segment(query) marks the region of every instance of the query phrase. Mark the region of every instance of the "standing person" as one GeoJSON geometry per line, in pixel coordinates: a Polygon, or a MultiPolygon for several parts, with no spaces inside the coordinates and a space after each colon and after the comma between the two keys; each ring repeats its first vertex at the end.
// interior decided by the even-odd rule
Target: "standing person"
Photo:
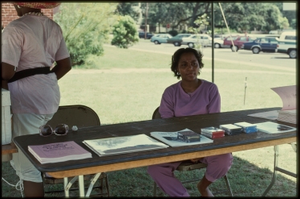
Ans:
{"type": "MultiPolygon", "coordinates": [[[[220,96],[216,85],[203,79],[198,79],[197,77],[200,73],[200,69],[203,68],[202,56],[201,52],[191,48],[181,48],[176,51],[172,57],[171,65],[171,69],[176,77],[182,80],[166,88],[162,96],[159,111],[162,118],[166,118],[186,116],[202,114],[216,113],[220,112],[220,96]]],[[[147,171],[159,187],[168,195],[175,197],[190,196],[186,189],[178,179],[174,176],[174,172],[181,162],[171,162],[167,163],[149,166],[147,171]]],[[[233,158],[231,153],[226,154],[213,156],[190,160],[193,162],[201,162],[207,164],[206,172],[201,181],[197,185],[197,187],[202,196],[214,196],[209,189],[209,185],[226,174],[231,166],[233,158]]]]}
{"type": "MultiPolygon", "coordinates": [[[[34,134],[39,133],[39,127],[47,123],[58,109],[60,101],[60,91],[57,81],[64,76],[67,72],[71,70],[71,62],[69,53],[66,46],[60,26],[41,12],[41,9],[54,8],[61,3],[23,2],[13,3],[19,18],[9,23],[4,29],[2,35],[2,63],[1,67],[2,75],[2,88],[9,90],[11,95],[11,103],[13,130],[13,136],[18,136],[28,134],[34,134]]],[[[44,189],[41,174],[30,162],[19,149],[17,153],[13,154],[11,162],[12,167],[16,170],[16,174],[20,177],[20,184],[24,186],[24,197],[44,197],[44,189]]]]}

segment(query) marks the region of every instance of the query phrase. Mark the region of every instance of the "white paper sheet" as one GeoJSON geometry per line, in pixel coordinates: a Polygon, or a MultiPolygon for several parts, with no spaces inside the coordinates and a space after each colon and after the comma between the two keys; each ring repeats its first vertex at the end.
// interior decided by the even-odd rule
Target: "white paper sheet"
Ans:
{"type": "Polygon", "coordinates": [[[297,98],[296,89],[296,85],[291,85],[293,86],[287,86],[271,88],[274,92],[275,92],[281,97],[283,104],[282,110],[291,110],[296,109],[296,96],[297,98]]]}

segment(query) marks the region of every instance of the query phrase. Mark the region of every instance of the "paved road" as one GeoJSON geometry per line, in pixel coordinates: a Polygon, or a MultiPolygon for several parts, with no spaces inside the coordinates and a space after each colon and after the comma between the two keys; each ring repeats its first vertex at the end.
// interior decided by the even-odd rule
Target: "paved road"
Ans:
{"type": "MultiPolygon", "coordinates": [[[[279,69],[290,71],[288,72],[295,71],[296,73],[297,59],[291,59],[288,55],[279,53],[264,53],[262,52],[258,54],[254,54],[250,51],[244,50],[242,49],[237,52],[233,52],[228,48],[221,48],[219,49],[214,49],[214,59],[217,60],[229,62],[234,62],[242,64],[247,64],[259,66],[269,68],[271,69],[275,67],[279,69]]],[[[150,40],[145,40],[141,39],[141,41],[128,49],[135,50],[149,52],[165,54],[172,55],[177,49],[188,46],[184,45],[178,47],[173,46],[175,45],[169,44],[164,44],[156,45],[149,41],[150,40]]],[[[212,48],[210,47],[203,48],[204,59],[212,59],[212,48]]]]}

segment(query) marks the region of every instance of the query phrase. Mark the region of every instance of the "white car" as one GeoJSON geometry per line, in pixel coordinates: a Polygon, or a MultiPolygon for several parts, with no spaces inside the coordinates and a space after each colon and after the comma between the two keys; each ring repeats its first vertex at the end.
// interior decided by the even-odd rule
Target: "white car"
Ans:
{"type": "Polygon", "coordinates": [[[205,34],[194,34],[188,37],[183,37],[182,39],[182,43],[183,45],[187,45],[191,48],[194,48],[196,44],[200,44],[202,46],[212,46],[212,39],[209,35],[205,34]]]}
{"type": "Polygon", "coordinates": [[[220,39],[222,38],[214,38],[214,48],[223,48],[226,47],[222,44],[224,43],[224,38],[220,39]]]}
{"type": "Polygon", "coordinates": [[[283,32],[278,39],[277,37],[276,39],[278,42],[278,46],[276,50],[279,54],[280,53],[288,54],[290,58],[297,58],[297,36],[296,31],[293,31],[289,32],[283,32]]]}

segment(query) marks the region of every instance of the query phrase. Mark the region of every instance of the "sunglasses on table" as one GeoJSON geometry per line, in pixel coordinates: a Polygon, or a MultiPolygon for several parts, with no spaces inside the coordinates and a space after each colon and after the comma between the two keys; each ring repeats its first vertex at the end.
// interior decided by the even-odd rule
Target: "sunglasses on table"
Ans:
{"type": "Polygon", "coordinates": [[[55,134],[57,136],[63,136],[67,135],[67,134],[69,130],[69,126],[65,124],[59,124],[61,125],[57,125],[54,129],[49,125],[43,125],[40,127],[39,128],[39,134],[44,137],[47,137],[53,134],[55,134]]]}

